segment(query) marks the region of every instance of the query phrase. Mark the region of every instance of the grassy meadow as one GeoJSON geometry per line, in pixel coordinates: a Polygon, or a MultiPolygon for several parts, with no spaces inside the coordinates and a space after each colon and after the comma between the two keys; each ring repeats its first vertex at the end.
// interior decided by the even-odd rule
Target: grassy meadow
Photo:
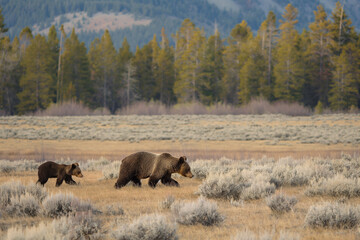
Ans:
{"type": "Polygon", "coordinates": [[[340,114],[302,117],[292,117],[281,115],[199,115],[56,117],[0,117],[0,225],[0,239],[38,239],[42,235],[56,239],[360,239],[360,233],[360,132],[360,115],[340,114]],[[160,183],[152,190],[143,179],[141,189],[130,184],[119,190],[114,189],[121,159],[125,156],[136,151],[168,152],[175,156],[186,155],[194,175],[192,179],[174,175],[181,188],[165,187],[160,183]],[[44,188],[35,185],[38,165],[48,160],[66,163],[79,162],[85,178],[74,178],[79,184],[74,186],[63,183],[59,188],[55,188],[55,179],[50,179],[44,188]]]}

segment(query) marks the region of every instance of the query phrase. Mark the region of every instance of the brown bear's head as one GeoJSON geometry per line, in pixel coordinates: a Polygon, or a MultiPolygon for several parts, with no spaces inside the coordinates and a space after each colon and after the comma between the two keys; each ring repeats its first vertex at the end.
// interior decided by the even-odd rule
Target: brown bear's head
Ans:
{"type": "Polygon", "coordinates": [[[77,177],[82,178],[83,176],[81,172],[81,170],[78,163],[74,163],[72,164],[68,166],[67,165],[66,173],[69,175],[73,175],[77,177]]]}
{"type": "Polygon", "coordinates": [[[188,159],[184,156],[180,157],[179,160],[178,164],[179,168],[178,173],[185,177],[193,178],[191,177],[193,177],[193,173],[192,175],[189,164],[185,161],[188,159]]]}

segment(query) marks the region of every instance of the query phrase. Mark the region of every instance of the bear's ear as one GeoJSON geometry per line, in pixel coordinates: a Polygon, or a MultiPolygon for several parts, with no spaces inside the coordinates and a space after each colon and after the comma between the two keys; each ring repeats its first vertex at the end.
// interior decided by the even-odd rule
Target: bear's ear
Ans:
{"type": "Polygon", "coordinates": [[[186,157],[182,156],[179,158],[179,160],[178,164],[181,164],[185,162],[186,161],[186,157]]]}
{"type": "Polygon", "coordinates": [[[78,166],[80,165],[78,163],[74,163],[73,165],[72,163],[72,169],[74,169],[78,166]]]}

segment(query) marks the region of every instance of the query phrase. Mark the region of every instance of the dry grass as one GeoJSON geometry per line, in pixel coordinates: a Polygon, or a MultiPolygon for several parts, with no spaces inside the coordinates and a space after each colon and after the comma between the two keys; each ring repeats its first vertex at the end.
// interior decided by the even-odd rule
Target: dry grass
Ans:
{"type": "Polygon", "coordinates": [[[319,157],[340,158],[341,153],[346,153],[351,155],[360,153],[359,145],[339,144],[328,145],[320,144],[304,144],[292,141],[283,141],[273,145],[269,145],[268,141],[173,141],[142,141],[138,142],[118,141],[113,141],[61,140],[36,140],[14,139],[0,139],[0,159],[33,159],[42,161],[45,160],[66,158],[78,160],[97,159],[104,157],[110,160],[120,160],[124,157],[134,152],[141,151],[149,151],[159,153],[166,152],[170,152],[175,155],[186,155],[190,160],[201,159],[218,159],[223,156],[233,159],[246,159],[253,158],[258,159],[264,156],[271,157],[277,159],[282,157],[291,156],[298,159],[309,157],[319,157]]]}
{"type": "MultiPolygon", "coordinates": [[[[264,199],[260,200],[246,201],[242,206],[238,207],[232,206],[229,201],[216,200],[219,208],[218,211],[226,217],[225,221],[218,226],[207,227],[200,224],[193,226],[186,226],[178,224],[178,228],[177,232],[180,239],[229,239],[235,236],[237,232],[247,229],[257,234],[261,234],[265,232],[275,232],[276,240],[281,231],[296,232],[304,239],[355,239],[359,236],[357,230],[331,229],[315,229],[304,227],[304,221],[308,210],[310,206],[320,201],[331,201],[335,198],[327,197],[307,197],[304,193],[305,187],[287,187],[279,190],[282,193],[294,196],[298,199],[298,203],[295,207],[293,211],[280,216],[274,215],[266,204],[264,199]]],[[[113,188],[114,180],[106,180],[98,181],[102,176],[100,171],[93,172],[84,172],[85,177],[81,179],[79,186],[72,186],[64,184],[58,188],[55,187],[55,179],[50,179],[45,188],[51,193],[70,193],[79,198],[85,200],[90,200],[93,204],[101,209],[110,204],[121,204],[124,210],[124,215],[116,216],[103,216],[104,227],[111,227],[115,220],[124,223],[130,223],[142,215],[156,213],[164,214],[168,219],[172,219],[171,214],[169,209],[163,209],[159,205],[167,196],[172,195],[176,200],[191,201],[196,201],[198,195],[194,194],[201,183],[201,180],[183,178],[179,179],[180,188],[167,187],[160,185],[154,189],[149,188],[144,180],[142,188],[127,186],[118,191],[113,188]]],[[[25,172],[4,176],[0,175],[0,184],[13,179],[19,180],[25,184],[36,181],[36,172],[25,172]]],[[[0,219],[0,228],[3,229],[11,225],[37,223],[44,219],[37,217],[30,220],[26,218],[0,219]]],[[[360,198],[349,199],[350,204],[360,204],[360,198]]]]}

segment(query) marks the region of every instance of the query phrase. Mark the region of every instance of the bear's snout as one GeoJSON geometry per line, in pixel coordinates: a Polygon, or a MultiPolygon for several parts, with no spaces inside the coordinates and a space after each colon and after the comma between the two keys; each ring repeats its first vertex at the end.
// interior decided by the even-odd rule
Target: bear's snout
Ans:
{"type": "Polygon", "coordinates": [[[76,175],[77,177],[82,178],[84,176],[82,175],[84,174],[80,173],[76,175]]]}
{"type": "Polygon", "coordinates": [[[193,176],[194,175],[190,172],[189,171],[186,175],[186,177],[192,178],[193,176]]]}

